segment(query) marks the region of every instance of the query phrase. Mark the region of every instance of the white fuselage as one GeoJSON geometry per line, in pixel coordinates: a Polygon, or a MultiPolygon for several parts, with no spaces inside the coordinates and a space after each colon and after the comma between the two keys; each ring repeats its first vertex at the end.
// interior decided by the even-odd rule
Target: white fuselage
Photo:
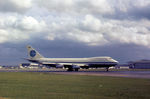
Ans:
{"type": "Polygon", "coordinates": [[[110,57],[92,57],[90,58],[41,58],[37,59],[37,61],[43,63],[41,62],[55,63],[65,63],[80,64],[102,64],[100,63],[104,64],[108,64],[106,63],[111,64],[115,64],[119,62],[115,60],[110,57]]]}

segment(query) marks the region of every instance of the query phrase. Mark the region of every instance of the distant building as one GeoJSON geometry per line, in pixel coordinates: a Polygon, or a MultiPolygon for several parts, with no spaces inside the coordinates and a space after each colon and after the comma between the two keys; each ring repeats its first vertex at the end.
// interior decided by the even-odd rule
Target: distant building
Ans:
{"type": "Polygon", "coordinates": [[[117,69],[129,69],[129,64],[119,64],[114,67],[117,69]]]}
{"type": "Polygon", "coordinates": [[[150,60],[140,60],[138,61],[130,61],[129,64],[129,68],[134,69],[150,69],[150,60]]]}
{"type": "Polygon", "coordinates": [[[12,66],[14,65],[4,65],[2,66],[1,67],[1,68],[6,69],[18,69],[20,67],[17,65],[12,66]]]}
{"type": "Polygon", "coordinates": [[[20,66],[20,68],[39,68],[39,65],[34,63],[21,63],[20,66]]]}

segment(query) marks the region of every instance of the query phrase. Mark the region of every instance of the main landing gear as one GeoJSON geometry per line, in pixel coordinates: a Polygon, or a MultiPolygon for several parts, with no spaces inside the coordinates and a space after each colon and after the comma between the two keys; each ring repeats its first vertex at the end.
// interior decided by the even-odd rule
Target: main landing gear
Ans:
{"type": "Polygon", "coordinates": [[[78,71],[80,69],[78,68],[73,68],[75,69],[71,68],[68,68],[67,72],[68,71],[78,71]]]}
{"type": "Polygon", "coordinates": [[[109,67],[106,67],[106,71],[108,72],[109,71],[109,67]]]}

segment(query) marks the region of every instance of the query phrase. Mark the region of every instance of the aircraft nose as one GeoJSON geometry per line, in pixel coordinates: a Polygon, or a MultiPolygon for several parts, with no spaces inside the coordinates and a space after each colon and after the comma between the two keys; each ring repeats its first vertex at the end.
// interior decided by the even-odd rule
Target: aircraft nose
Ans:
{"type": "Polygon", "coordinates": [[[118,64],[119,62],[118,61],[113,59],[113,63],[114,62],[118,64]]]}

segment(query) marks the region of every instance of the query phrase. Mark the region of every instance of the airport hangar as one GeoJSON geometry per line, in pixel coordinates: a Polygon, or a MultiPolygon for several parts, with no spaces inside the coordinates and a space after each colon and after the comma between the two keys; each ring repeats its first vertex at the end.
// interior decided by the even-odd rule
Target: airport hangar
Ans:
{"type": "Polygon", "coordinates": [[[150,69],[150,60],[140,60],[136,61],[132,61],[127,64],[129,64],[129,68],[132,69],[150,69]]]}

